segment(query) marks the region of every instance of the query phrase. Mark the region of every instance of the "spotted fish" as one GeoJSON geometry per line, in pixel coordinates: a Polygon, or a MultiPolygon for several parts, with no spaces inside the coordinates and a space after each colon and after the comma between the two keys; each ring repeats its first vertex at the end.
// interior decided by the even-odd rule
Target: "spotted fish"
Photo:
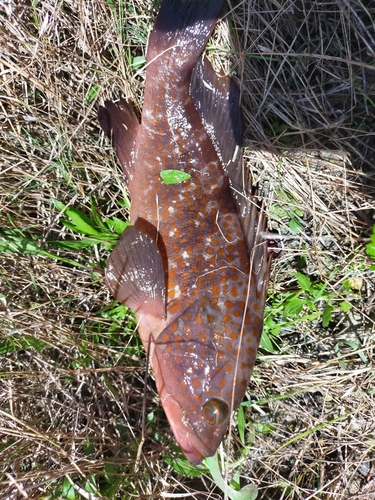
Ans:
{"type": "Polygon", "coordinates": [[[229,78],[217,75],[208,60],[202,60],[201,53],[214,28],[223,0],[164,0],[149,40],[143,110],[140,123],[130,104],[121,99],[117,105],[109,101],[97,113],[102,130],[111,140],[124,173],[131,197],[130,223],[109,258],[105,273],[106,284],[115,298],[135,310],[140,335],[146,350],[150,341],[150,360],[161,401],[176,439],[188,459],[195,464],[214,454],[225,434],[232,411],[236,409],[244,396],[254,363],[262,329],[264,308],[271,256],[262,236],[266,228],[265,217],[251,191],[251,182],[243,165],[240,147],[241,126],[238,91],[229,78]],[[186,173],[190,177],[182,182],[169,184],[163,181],[162,172],[169,169],[186,173]]]}

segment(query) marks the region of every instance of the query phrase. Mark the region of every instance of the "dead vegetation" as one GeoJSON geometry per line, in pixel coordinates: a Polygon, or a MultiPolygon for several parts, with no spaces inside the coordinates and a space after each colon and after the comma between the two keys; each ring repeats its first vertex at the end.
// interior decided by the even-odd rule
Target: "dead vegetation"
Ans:
{"type": "MultiPolygon", "coordinates": [[[[65,216],[53,199],[92,215],[94,206],[100,220],[126,217],[127,196],[110,147],[100,134],[95,111],[104,98],[123,95],[141,105],[146,41],[158,6],[149,1],[131,0],[124,2],[75,0],[58,2],[5,0],[0,3],[0,232],[3,251],[0,255],[0,498],[54,498],[223,498],[208,475],[193,478],[180,474],[163,459],[173,456],[173,442],[151,381],[148,385],[146,438],[140,462],[134,464],[141,435],[145,361],[139,341],[132,334],[135,322],[126,310],[116,310],[98,272],[108,255],[108,245],[64,248],[53,243],[83,239],[64,224],[65,216]],[[41,251],[50,252],[65,261],[50,258],[41,251]]],[[[341,499],[364,500],[375,498],[374,305],[374,274],[364,250],[375,219],[375,4],[371,1],[307,1],[245,0],[228,6],[208,48],[208,58],[235,78],[241,90],[245,153],[269,214],[270,227],[282,234],[283,254],[275,261],[267,312],[269,336],[276,332],[269,319],[281,326],[273,341],[279,346],[272,354],[262,348],[244,408],[244,445],[241,441],[240,422],[233,426],[230,447],[224,441],[222,453],[233,460],[247,454],[240,467],[226,469],[229,477],[236,472],[241,483],[255,482],[261,499],[341,499]],[[292,293],[299,289],[295,270],[310,278],[312,285],[296,298],[305,302],[301,310],[284,314],[292,293]],[[328,305],[333,308],[326,328],[321,311],[328,305]],[[313,284],[325,284],[315,303],[313,284]]]]}

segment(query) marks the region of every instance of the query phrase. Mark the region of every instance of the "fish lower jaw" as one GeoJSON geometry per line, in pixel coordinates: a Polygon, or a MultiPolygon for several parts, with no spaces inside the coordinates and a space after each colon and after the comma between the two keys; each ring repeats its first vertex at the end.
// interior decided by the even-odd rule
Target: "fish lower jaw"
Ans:
{"type": "Polygon", "coordinates": [[[208,449],[195,433],[192,432],[189,420],[186,416],[184,411],[178,403],[173,397],[168,395],[162,402],[164,410],[166,414],[174,435],[178,444],[186,457],[192,464],[196,465],[200,464],[205,457],[214,455],[215,450],[208,449]]]}

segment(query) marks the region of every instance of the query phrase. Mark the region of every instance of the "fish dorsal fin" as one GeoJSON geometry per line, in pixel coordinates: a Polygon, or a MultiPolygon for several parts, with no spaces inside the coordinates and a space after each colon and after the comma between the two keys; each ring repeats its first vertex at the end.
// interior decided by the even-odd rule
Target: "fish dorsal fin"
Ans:
{"type": "Polygon", "coordinates": [[[140,126],[138,119],[130,105],[124,99],[120,99],[119,106],[110,101],[105,101],[105,107],[100,106],[98,110],[98,119],[101,127],[105,135],[111,139],[113,145],[129,186],[133,177],[133,168],[136,137],[140,126]]]}
{"type": "Polygon", "coordinates": [[[254,253],[255,261],[264,266],[269,266],[269,260],[264,253],[266,247],[261,233],[266,229],[266,216],[260,209],[260,205],[256,197],[252,193],[251,177],[248,170],[244,165],[240,144],[242,132],[241,116],[239,104],[239,90],[229,75],[224,77],[217,74],[208,60],[204,59],[197,62],[193,72],[190,87],[190,93],[204,125],[211,139],[230,181],[232,195],[235,202],[249,251],[254,253]]]}
{"type": "Polygon", "coordinates": [[[197,62],[193,72],[190,87],[190,92],[198,112],[229,178],[234,192],[234,197],[239,205],[236,193],[243,190],[243,164],[241,146],[242,125],[239,104],[239,91],[232,79],[228,76],[221,76],[216,73],[208,59],[201,60],[197,62]]]}
{"type": "Polygon", "coordinates": [[[128,226],[110,255],[105,272],[106,285],[117,300],[139,313],[146,313],[160,319],[165,318],[165,290],[166,286],[164,269],[162,257],[155,241],[145,232],[133,226],[128,226]]]}

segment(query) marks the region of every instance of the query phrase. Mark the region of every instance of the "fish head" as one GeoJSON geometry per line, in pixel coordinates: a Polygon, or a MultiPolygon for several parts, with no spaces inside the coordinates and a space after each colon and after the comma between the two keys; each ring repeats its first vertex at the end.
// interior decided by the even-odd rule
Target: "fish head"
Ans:
{"type": "Polygon", "coordinates": [[[173,321],[167,327],[156,339],[153,354],[152,364],[161,401],[176,440],[189,461],[198,465],[202,459],[215,453],[226,432],[232,411],[236,408],[244,396],[253,364],[248,361],[248,351],[245,358],[239,343],[232,342],[229,331],[236,327],[240,330],[242,324],[223,324],[220,308],[209,298],[198,299],[173,321]]]}

